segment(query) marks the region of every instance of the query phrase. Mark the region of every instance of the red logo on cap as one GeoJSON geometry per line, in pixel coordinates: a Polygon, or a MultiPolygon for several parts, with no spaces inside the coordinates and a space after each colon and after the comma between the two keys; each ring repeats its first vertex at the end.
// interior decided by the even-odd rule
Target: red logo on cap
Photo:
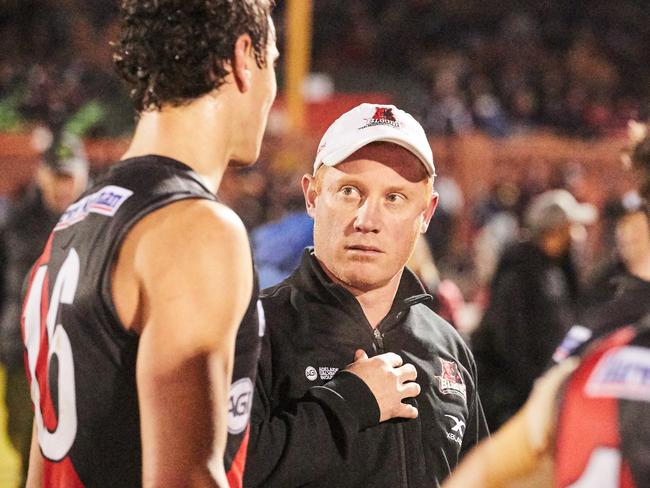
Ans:
{"type": "Polygon", "coordinates": [[[396,128],[400,128],[400,123],[396,119],[392,107],[382,107],[376,106],[374,114],[370,119],[364,119],[367,121],[366,124],[359,128],[359,130],[374,126],[391,126],[396,128]]]}
{"type": "Polygon", "coordinates": [[[396,120],[390,107],[376,107],[375,112],[372,118],[374,120],[378,120],[391,121],[395,122],[396,120]]]}

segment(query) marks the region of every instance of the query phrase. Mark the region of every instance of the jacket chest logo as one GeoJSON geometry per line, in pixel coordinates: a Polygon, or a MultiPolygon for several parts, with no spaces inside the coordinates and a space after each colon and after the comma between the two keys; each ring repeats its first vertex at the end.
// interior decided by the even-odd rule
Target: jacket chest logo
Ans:
{"type": "Polygon", "coordinates": [[[340,369],[335,367],[320,366],[317,368],[312,366],[308,366],[305,370],[305,377],[310,381],[314,381],[320,378],[321,380],[330,381],[336,373],[340,369]]]}
{"type": "Polygon", "coordinates": [[[438,388],[442,394],[453,394],[461,396],[466,401],[466,386],[460,373],[457,363],[453,361],[449,361],[439,358],[441,365],[441,374],[435,377],[438,381],[438,388]]]}

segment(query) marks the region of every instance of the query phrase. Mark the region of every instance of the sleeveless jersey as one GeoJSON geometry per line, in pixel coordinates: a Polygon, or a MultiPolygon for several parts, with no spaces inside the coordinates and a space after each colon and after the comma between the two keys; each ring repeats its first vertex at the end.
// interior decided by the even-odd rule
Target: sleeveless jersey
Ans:
{"type": "Polygon", "coordinates": [[[560,404],[555,450],[555,486],[563,488],[636,488],[647,487],[650,480],[650,458],[647,453],[650,442],[650,328],[646,322],[618,330],[592,346],[565,385],[560,404]]]}
{"type": "MultiPolygon", "coordinates": [[[[141,487],[141,437],[135,371],[139,336],[123,328],[112,300],[111,285],[112,264],[127,233],[140,219],[163,206],[185,199],[217,200],[191,169],[178,161],[157,156],[128,159],[116,165],[62,215],[51,234],[43,253],[32,269],[28,280],[22,319],[26,369],[29,380],[41,453],[44,460],[45,487],[141,487]]],[[[238,330],[228,416],[228,441],[225,464],[231,486],[241,486],[248,435],[248,423],[263,324],[258,315],[257,297],[258,285],[255,277],[255,286],[247,312],[238,330]]]]}

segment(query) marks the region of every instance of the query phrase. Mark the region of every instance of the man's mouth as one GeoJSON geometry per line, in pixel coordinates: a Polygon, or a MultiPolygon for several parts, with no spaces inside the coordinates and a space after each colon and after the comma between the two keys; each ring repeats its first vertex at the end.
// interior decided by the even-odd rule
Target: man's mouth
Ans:
{"type": "Polygon", "coordinates": [[[367,253],[383,253],[383,252],[380,248],[372,246],[366,245],[348,245],[347,247],[346,245],[346,250],[351,251],[355,251],[367,253]]]}

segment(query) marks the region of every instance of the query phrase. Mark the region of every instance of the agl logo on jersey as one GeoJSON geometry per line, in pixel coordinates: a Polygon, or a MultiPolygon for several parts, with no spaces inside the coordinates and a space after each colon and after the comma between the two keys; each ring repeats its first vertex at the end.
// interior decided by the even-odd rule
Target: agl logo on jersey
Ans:
{"type": "Polygon", "coordinates": [[[245,377],[238,380],[231,385],[229,399],[228,422],[228,432],[233,435],[239,434],[245,430],[247,426],[252,406],[253,384],[249,378],[245,377]]]}

